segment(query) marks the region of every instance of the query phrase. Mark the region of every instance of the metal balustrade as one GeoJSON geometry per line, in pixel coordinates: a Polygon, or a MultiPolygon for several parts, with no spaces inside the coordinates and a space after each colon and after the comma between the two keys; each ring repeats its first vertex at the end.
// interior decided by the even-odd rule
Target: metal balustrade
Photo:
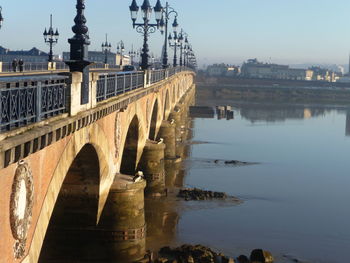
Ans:
{"type": "Polygon", "coordinates": [[[47,119],[61,114],[67,112],[67,103],[66,96],[67,90],[66,77],[57,76],[57,77],[44,80],[39,78],[35,79],[17,81],[13,81],[13,79],[3,80],[0,84],[0,131],[7,131],[47,119]]]}
{"type": "Polygon", "coordinates": [[[161,81],[166,79],[168,70],[161,69],[163,70],[154,70],[150,72],[151,76],[150,78],[151,84],[161,81]]]}
{"type": "MultiPolygon", "coordinates": [[[[138,88],[144,87],[144,72],[129,72],[127,73],[121,72],[117,73],[113,73],[101,75],[100,74],[99,79],[97,82],[97,96],[96,98],[97,102],[100,102],[138,88]]],[[[157,70],[153,70],[149,71],[149,79],[150,85],[166,79],[182,71],[191,70],[191,69],[184,67],[176,67],[174,68],[165,69],[157,70]]]]}
{"type": "Polygon", "coordinates": [[[132,72],[130,73],[117,73],[100,75],[97,81],[97,92],[96,98],[97,102],[100,102],[115,96],[140,88],[144,86],[144,72],[132,72]]]}
{"type": "Polygon", "coordinates": [[[64,62],[55,62],[56,64],[56,70],[68,70],[69,68],[69,66],[64,62]]]}
{"type": "Polygon", "coordinates": [[[100,69],[104,69],[106,65],[107,64],[101,63],[94,63],[90,65],[89,68],[92,69],[99,68],[100,69]]]}
{"type": "MultiPolygon", "coordinates": [[[[17,76],[0,78],[0,132],[8,131],[60,115],[68,112],[69,106],[67,100],[67,94],[70,94],[67,84],[69,77],[56,75],[44,75],[40,76],[17,76]]],[[[141,88],[147,85],[162,81],[176,74],[176,73],[190,69],[183,67],[177,67],[164,70],[155,70],[147,72],[148,76],[143,71],[139,72],[100,72],[99,78],[96,84],[96,101],[100,102],[127,92],[141,88]]],[[[59,68],[64,68],[64,65],[60,65],[59,68]]]]}

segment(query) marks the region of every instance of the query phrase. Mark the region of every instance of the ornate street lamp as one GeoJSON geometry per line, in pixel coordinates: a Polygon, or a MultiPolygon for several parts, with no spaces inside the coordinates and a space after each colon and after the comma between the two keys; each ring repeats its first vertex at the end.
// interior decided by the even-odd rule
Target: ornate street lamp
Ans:
{"type": "Polygon", "coordinates": [[[187,60],[189,49],[189,45],[188,38],[186,35],[184,45],[183,64],[185,66],[187,66],[188,62],[187,64],[187,60]]]}
{"type": "Polygon", "coordinates": [[[132,44],[132,48],[129,52],[129,55],[131,60],[130,62],[132,66],[134,63],[134,58],[137,56],[139,56],[139,52],[134,50],[133,46],[132,44]]]}
{"type": "Polygon", "coordinates": [[[72,28],[72,31],[76,34],[68,40],[70,47],[70,60],[65,62],[70,68],[71,73],[75,71],[83,72],[86,67],[92,63],[88,59],[88,47],[90,44],[88,33],[88,28],[86,25],[87,20],[84,15],[85,5],[85,0],[77,0],[76,10],[77,8],[77,14],[74,20],[75,24],[72,28]]]}
{"type": "Polygon", "coordinates": [[[178,47],[181,47],[183,39],[183,38],[181,35],[181,33],[178,37],[177,30],[178,25],[177,23],[177,19],[175,18],[173,25],[173,31],[174,29],[173,36],[170,32],[168,39],[169,43],[169,46],[173,48],[174,50],[174,58],[173,67],[176,67],[177,65],[177,51],[178,47]]]}
{"type": "Polygon", "coordinates": [[[0,29],[2,27],[4,19],[2,15],[2,8],[0,5],[0,29]]]}
{"type": "Polygon", "coordinates": [[[163,14],[160,23],[159,28],[160,26],[161,33],[165,35],[164,45],[163,52],[163,58],[162,62],[163,68],[167,68],[169,67],[168,60],[168,54],[167,50],[168,46],[168,24],[170,17],[171,14],[175,14],[174,23],[178,15],[178,13],[168,4],[170,3],[166,2],[166,6],[164,10],[163,8],[163,14]]]}
{"type": "Polygon", "coordinates": [[[193,51],[192,47],[191,46],[189,50],[188,63],[188,67],[195,69],[196,69],[197,65],[197,62],[196,57],[193,51]]]}
{"type": "Polygon", "coordinates": [[[131,17],[133,24],[133,28],[136,28],[137,33],[143,34],[144,40],[142,52],[141,57],[142,57],[141,68],[146,71],[150,66],[148,62],[149,56],[148,38],[151,33],[154,33],[159,26],[161,19],[163,11],[163,7],[161,5],[160,0],[158,0],[156,6],[153,8],[155,12],[156,24],[150,23],[150,19],[152,14],[152,8],[148,0],[144,0],[144,1],[141,7],[143,23],[136,23],[137,18],[139,9],[140,9],[135,0],[133,0],[131,5],[129,8],[131,13],[131,17]]]}
{"type": "Polygon", "coordinates": [[[124,42],[121,40],[122,41],[118,42],[117,47],[117,52],[120,56],[120,66],[124,65],[123,64],[123,54],[125,50],[124,42]]]}
{"type": "Polygon", "coordinates": [[[108,36],[106,33],[106,42],[104,43],[102,43],[101,48],[102,46],[102,51],[105,55],[105,58],[104,63],[107,64],[108,64],[108,54],[111,50],[111,43],[108,43],[108,36]]]}
{"type": "Polygon", "coordinates": [[[70,60],[65,62],[70,68],[71,72],[83,72],[83,82],[81,88],[81,104],[83,105],[89,103],[89,74],[87,66],[91,64],[88,58],[88,47],[90,44],[88,33],[88,28],[86,25],[87,20],[84,15],[85,5],[83,0],[77,0],[76,10],[77,8],[77,14],[74,20],[75,24],[72,28],[72,31],[76,34],[68,40],[70,47],[70,60]]]}
{"type": "Polygon", "coordinates": [[[45,30],[43,34],[45,43],[47,43],[50,47],[48,61],[51,62],[53,61],[53,46],[58,43],[58,40],[59,36],[58,29],[54,32],[52,25],[52,13],[50,16],[50,26],[48,30],[45,27],[45,30]]]}

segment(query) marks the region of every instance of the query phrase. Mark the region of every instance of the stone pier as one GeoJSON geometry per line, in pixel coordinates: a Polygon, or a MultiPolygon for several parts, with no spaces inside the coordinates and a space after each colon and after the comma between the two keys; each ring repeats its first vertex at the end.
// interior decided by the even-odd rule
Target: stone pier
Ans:
{"type": "Polygon", "coordinates": [[[98,226],[98,231],[101,238],[98,243],[101,243],[101,256],[100,260],[103,262],[132,262],[141,259],[145,255],[146,235],[145,210],[144,207],[144,190],[146,186],[146,180],[134,183],[131,176],[127,175],[118,174],[115,181],[112,186],[98,226]]]}
{"type": "Polygon", "coordinates": [[[159,142],[150,140],[147,140],[145,145],[141,159],[139,165],[139,170],[143,172],[146,180],[147,184],[145,191],[146,195],[151,196],[161,196],[165,195],[165,186],[164,163],[164,151],[166,146],[163,142],[159,142]]]}

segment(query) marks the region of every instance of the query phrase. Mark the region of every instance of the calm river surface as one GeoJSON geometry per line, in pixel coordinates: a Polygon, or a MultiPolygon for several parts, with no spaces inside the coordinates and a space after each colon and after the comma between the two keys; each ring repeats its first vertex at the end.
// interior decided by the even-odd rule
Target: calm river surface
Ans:
{"type": "Polygon", "coordinates": [[[237,256],[242,253],[249,254],[252,249],[259,248],[269,250],[278,258],[277,262],[283,262],[283,255],[289,255],[311,262],[339,263],[348,261],[348,250],[350,246],[350,207],[348,203],[350,199],[350,137],[346,136],[347,111],[343,108],[333,107],[276,104],[272,106],[266,103],[217,102],[213,105],[233,105],[235,120],[204,119],[198,118],[193,119],[194,142],[210,142],[191,145],[191,155],[187,163],[187,175],[185,179],[185,186],[193,186],[205,189],[227,192],[244,200],[243,204],[232,206],[211,205],[197,209],[191,209],[181,212],[176,237],[178,243],[200,243],[217,249],[228,255],[237,256]],[[255,165],[237,167],[221,165],[203,165],[207,159],[239,160],[260,163],[255,165]]]}

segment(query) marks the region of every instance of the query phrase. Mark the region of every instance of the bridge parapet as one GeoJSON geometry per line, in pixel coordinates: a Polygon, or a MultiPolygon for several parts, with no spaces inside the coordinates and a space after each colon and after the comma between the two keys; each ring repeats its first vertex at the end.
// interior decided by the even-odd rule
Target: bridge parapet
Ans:
{"type": "Polygon", "coordinates": [[[66,82],[68,77],[62,76],[56,76],[43,78],[39,77],[33,78],[22,78],[15,80],[11,78],[5,79],[0,84],[0,96],[1,100],[0,107],[0,132],[8,131],[12,129],[24,126],[50,118],[67,112],[67,102],[66,98],[67,90],[67,86],[66,82]]]}
{"type": "Polygon", "coordinates": [[[166,70],[153,70],[145,72],[126,72],[90,71],[89,95],[89,103],[85,104],[81,104],[81,94],[83,79],[82,73],[76,72],[71,73],[70,77],[62,75],[13,77],[3,78],[0,81],[0,132],[4,132],[8,131],[42,121],[62,114],[67,113],[73,116],[81,112],[95,107],[97,103],[104,101],[108,99],[140,88],[144,88],[156,83],[167,79],[177,73],[188,70],[185,66],[166,70]]]}

